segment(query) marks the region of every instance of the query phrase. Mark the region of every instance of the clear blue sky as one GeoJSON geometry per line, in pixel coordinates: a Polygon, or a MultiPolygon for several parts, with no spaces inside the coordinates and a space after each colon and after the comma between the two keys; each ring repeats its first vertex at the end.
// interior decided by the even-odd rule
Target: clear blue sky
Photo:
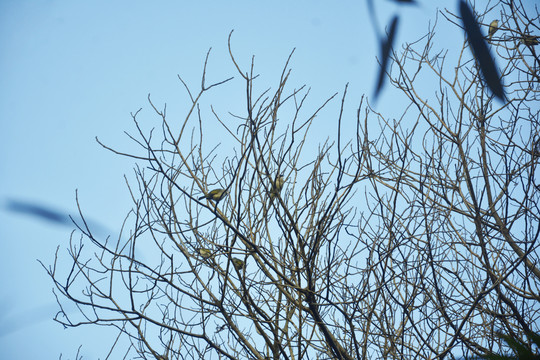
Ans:
{"type": "MultiPolygon", "coordinates": [[[[65,330],[52,320],[56,309],[51,282],[36,259],[51,265],[57,246],[63,251],[68,244],[71,229],[5,210],[8,199],[32,202],[70,213],[75,211],[75,189],[79,190],[80,201],[87,216],[115,234],[131,205],[123,174],[131,175],[133,161],[106,152],[95,141],[95,137],[121,150],[133,150],[123,131],[133,131],[130,113],[142,108],[141,118],[158,125],[149,108],[146,98],[149,92],[158,105],[166,102],[171,112],[179,114],[187,99],[177,74],[197,88],[208,47],[213,47],[208,69],[210,82],[236,75],[227,53],[227,36],[234,28],[233,45],[237,59],[246,67],[254,54],[261,85],[274,87],[289,52],[294,48],[292,84],[311,86],[313,102],[318,103],[350,83],[349,109],[353,114],[361,94],[373,95],[376,71],[376,37],[364,0],[332,2],[315,0],[258,2],[250,1],[105,1],[1,0],[0,5],[0,150],[0,267],[2,290],[0,294],[0,351],[5,359],[43,359],[74,358],[80,343],[86,359],[103,357],[112,340],[107,329],[81,328],[65,330]]],[[[423,1],[421,7],[396,7],[391,1],[374,1],[381,27],[398,11],[402,14],[397,43],[414,40],[427,30],[428,21],[434,19],[436,6],[448,6],[454,11],[456,3],[423,1]]],[[[377,104],[377,109],[396,115],[401,111],[395,94],[387,87],[377,104]]],[[[237,100],[220,94],[212,102],[223,111],[237,100]]],[[[453,33],[447,39],[460,45],[463,34],[453,33]]],[[[235,107],[243,109],[242,102],[235,107]]]]}

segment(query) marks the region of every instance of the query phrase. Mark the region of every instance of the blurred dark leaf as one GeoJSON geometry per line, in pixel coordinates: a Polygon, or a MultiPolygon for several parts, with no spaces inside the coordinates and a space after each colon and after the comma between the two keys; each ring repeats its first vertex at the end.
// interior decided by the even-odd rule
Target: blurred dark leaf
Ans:
{"type": "MultiPolygon", "coordinates": [[[[374,3],[373,5],[373,0],[367,0],[367,4],[369,13],[371,20],[376,20],[375,14],[374,3]]],[[[377,30],[376,28],[375,30],[377,30]]]]}
{"type": "Polygon", "coordinates": [[[32,203],[23,202],[15,200],[8,200],[7,209],[11,211],[33,216],[40,218],[46,221],[64,225],[73,225],[73,224],[68,215],[52,209],[48,207],[43,206],[32,203]]]}
{"type": "MultiPolygon", "coordinates": [[[[489,353],[484,355],[480,357],[480,359],[495,360],[531,360],[540,359],[540,356],[536,354],[524,343],[521,340],[505,334],[497,333],[496,336],[504,340],[510,348],[514,351],[515,355],[500,355],[493,353],[489,353]]],[[[528,337],[530,339],[538,346],[540,343],[540,336],[537,334],[529,334],[528,337]]]]}
{"type": "Polygon", "coordinates": [[[467,34],[468,40],[474,55],[478,62],[481,72],[486,83],[493,93],[496,96],[503,101],[505,101],[505,96],[499,73],[486,42],[482,34],[479,26],[472,11],[465,0],[460,0],[460,15],[462,19],[465,30],[467,34]]]}
{"type": "Polygon", "coordinates": [[[536,334],[532,333],[533,334],[528,334],[528,336],[533,342],[536,346],[540,348],[540,334],[536,334]]]}
{"type": "Polygon", "coordinates": [[[518,359],[524,360],[529,359],[533,360],[535,357],[531,350],[526,346],[518,339],[512,337],[508,335],[500,334],[499,337],[505,340],[506,343],[514,350],[516,354],[518,359]]]}
{"type": "Polygon", "coordinates": [[[394,16],[390,28],[387,39],[382,41],[381,46],[381,65],[379,71],[377,86],[375,92],[375,98],[377,97],[381,90],[383,86],[387,67],[390,60],[390,57],[397,28],[398,20],[398,16],[394,16]]]}
{"type": "Polygon", "coordinates": [[[75,215],[70,218],[70,215],[66,212],[56,210],[51,207],[37,204],[35,203],[9,199],[6,206],[7,210],[40,219],[50,223],[53,223],[73,228],[76,226],[74,222],[75,221],[81,226],[83,226],[84,221],[96,234],[107,234],[111,232],[104,227],[104,226],[97,222],[85,218],[83,222],[83,220],[80,215],[75,215]]]}
{"type": "Polygon", "coordinates": [[[413,0],[391,0],[398,3],[409,4],[415,4],[417,3],[413,0]]]}

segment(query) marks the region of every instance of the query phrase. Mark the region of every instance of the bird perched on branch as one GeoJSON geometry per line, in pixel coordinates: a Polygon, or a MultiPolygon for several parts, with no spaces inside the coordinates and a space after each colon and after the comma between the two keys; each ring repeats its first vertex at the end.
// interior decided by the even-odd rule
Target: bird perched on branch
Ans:
{"type": "Polygon", "coordinates": [[[498,20],[494,20],[490,23],[488,31],[488,38],[490,41],[492,37],[498,29],[498,20]]]}
{"type": "Polygon", "coordinates": [[[205,248],[200,248],[198,251],[198,252],[202,257],[206,259],[210,258],[212,254],[210,250],[205,248]]]}
{"type": "Polygon", "coordinates": [[[286,180],[283,174],[278,174],[272,185],[270,192],[270,198],[273,199],[278,196],[282,189],[286,180]]]}
{"type": "Polygon", "coordinates": [[[534,46],[539,44],[540,43],[539,38],[540,37],[536,36],[525,34],[520,39],[520,43],[522,43],[528,46],[534,46]]]}
{"type": "Polygon", "coordinates": [[[207,194],[204,195],[199,198],[199,200],[205,199],[213,200],[217,202],[221,200],[226,194],[226,190],[222,189],[215,189],[213,190],[212,190],[207,194]]]}
{"type": "Polygon", "coordinates": [[[537,139],[534,143],[533,145],[533,149],[532,154],[536,157],[540,157],[540,139],[537,139]]]}
{"type": "Polygon", "coordinates": [[[241,270],[244,266],[244,261],[241,260],[237,258],[232,258],[232,261],[234,266],[236,270],[241,270]]]}

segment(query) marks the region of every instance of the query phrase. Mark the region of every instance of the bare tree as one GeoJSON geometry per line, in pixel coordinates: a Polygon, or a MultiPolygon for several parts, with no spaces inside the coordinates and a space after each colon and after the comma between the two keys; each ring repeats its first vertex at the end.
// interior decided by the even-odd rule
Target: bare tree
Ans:
{"type": "MultiPolygon", "coordinates": [[[[244,85],[245,113],[225,115],[201,106],[203,99],[216,89],[237,80],[229,79],[209,85],[205,64],[200,88],[196,93],[181,79],[191,103],[183,122],[173,121],[148,98],[161,124],[159,131],[144,131],[136,112],[132,117],[138,133],[131,138],[141,146],[142,154],[126,154],[145,165],[135,167],[135,182],[129,184],[134,206],[125,223],[130,233],[119,235],[117,242],[97,238],[86,224],[80,224],[80,240],[73,237],[68,252],[72,267],[65,273],[56,269],[67,260],[58,257],[48,271],[54,281],[61,310],[55,319],[65,325],[97,324],[116,327],[129,346],[114,344],[109,354],[120,351],[127,357],[167,359],[297,359],[432,358],[474,356],[506,348],[495,334],[501,331],[527,342],[527,334],[539,332],[540,298],[539,239],[539,190],[537,166],[540,155],[538,93],[538,59],[534,49],[539,16],[531,17],[521,2],[503,1],[494,7],[500,11],[500,27],[490,41],[498,58],[509,101],[500,103],[487,91],[465,41],[455,60],[443,50],[434,50],[435,26],[423,38],[394,53],[388,73],[391,83],[410,103],[398,120],[390,120],[361,99],[354,121],[356,132],[348,136],[352,120],[344,116],[347,88],[308,112],[307,88],[290,89],[288,60],[275,90],[259,90],[253,62],[247,71],[235,60],[229,39],[230,56],[244,85]],[[312,130],[326,105],[341,98],[334,121],[335,137],[319,140],[312,130]],[[79,315],[69,315],[62,307],[65,302],[78,304],[79,315]],[[421,77],[436,80],[436,90],[417,85],[421,77]],[[207,143],[216,132],[229,140],[216,145],[207,143]]],[[[441,16],[459,26],[458,16],[446,11],[441,16]]],[[[491,20],[480,14],[479,21],[489,24],[491,20]]]]}

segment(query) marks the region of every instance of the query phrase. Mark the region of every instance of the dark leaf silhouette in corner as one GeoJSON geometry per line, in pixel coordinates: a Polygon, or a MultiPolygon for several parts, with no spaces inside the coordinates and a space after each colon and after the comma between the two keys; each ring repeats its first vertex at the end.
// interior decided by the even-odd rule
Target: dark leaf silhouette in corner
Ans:
{"type": "Polygon", "coordinates": [[[398,20],[399,20],[398,16],[394,16],[391,23],[387,38],[381,42],[381,65],[379,70],[379,74],[376,88],[375,93],[375,97],[376,99],[381,90],[383,86],[387,67],[390,60],[390,56],[397,28],[398,20]]]}
{"type": "Polygon", "coordinates": [[[459,8],[465,31],[467,35],[468,41],[474,55],[479,65],[481,72],[486,83],[496,97],[505,102],[505,95],[500,76],[490,51],[472,11],[465,0],[460,0],[459,8]]]}
{"type": "MultiPolygon", "coordinates": [[[[512,360],[516,359],[519,360],[529,360],[540,359],[540,355],[537,353],[530,347],[519,338],[507,335],[501,333],[497,333],[496,336],[504,340],[508,346],[512,349],[515,354],[504,355],[500,355],[492,352],[486,354],[479,357],[479,359],[494,360],[512,360]]],[[[540,347],[540,335],[530,332],[526,334],[527,338],[535,344],[536,348],[540,347]]]]}

